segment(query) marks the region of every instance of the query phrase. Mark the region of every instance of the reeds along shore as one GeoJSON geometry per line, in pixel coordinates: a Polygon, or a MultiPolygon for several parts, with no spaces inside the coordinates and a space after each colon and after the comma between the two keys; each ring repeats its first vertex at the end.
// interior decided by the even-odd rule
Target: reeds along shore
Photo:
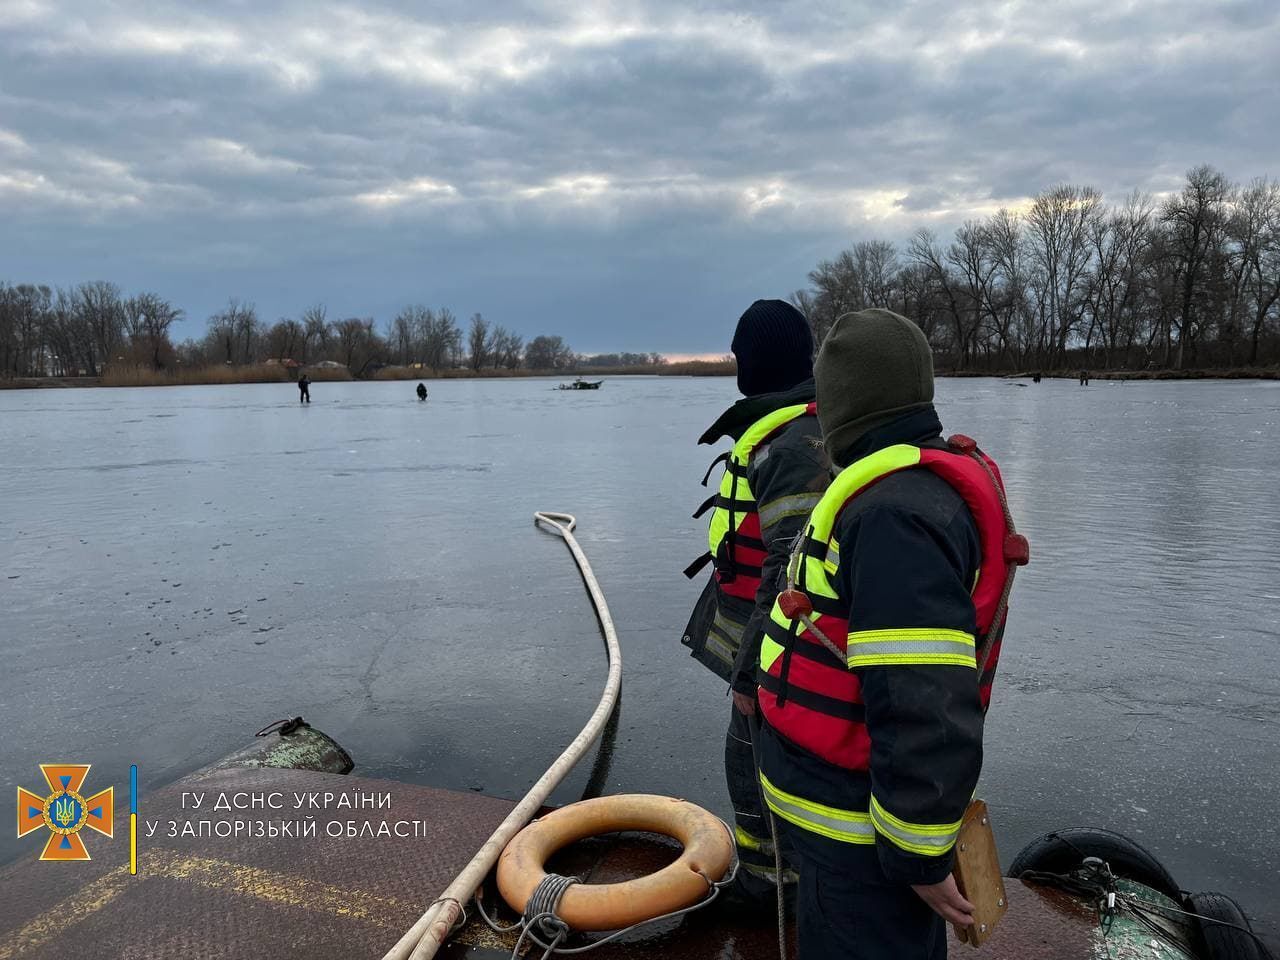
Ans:
{"type": "Polygon", "coordinates": [[[541,377],[558,376],[571,379],[581,377],[653,375],[666,376],[731,376],[736,374],[736,365],[730,361],[689,361],[649,366],[629,366],[611,367],[587,366],[571,369],[552,370],[508,369],[485,369],[478,371],[467,369],[445,369],[433,371],[401,366],[382,367],[371,378],[377,380],[404,380],[541,377]]]}
{"type": "MultiPolygon", "coordinates": [[[[143,367],[119,366],[108,368],[98,380],[98,385],[120,387],[199,385],[217,384],[295,382],[300,372],[277,364],[254,364],[238,366],[215,366],[196,368],[176,368],[157,370],[143,367]]],[[[303,370],[311,381],[349,381],[354,379],[346,368],[316,367],[303,370]]]]}

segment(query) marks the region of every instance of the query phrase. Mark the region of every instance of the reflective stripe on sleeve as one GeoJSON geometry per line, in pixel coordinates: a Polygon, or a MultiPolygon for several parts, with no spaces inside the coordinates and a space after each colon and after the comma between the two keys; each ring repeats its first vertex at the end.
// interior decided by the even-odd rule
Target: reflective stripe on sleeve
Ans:
{"type": "Polygon", "coordinates": [[[740,848],[765,854],[772,855],[774,850],[773,843],[769,840],[755,837],[740,826],[736,825],[734,830],[736,845],[740,848]]]}
{"type": "Polygon", "coordinates": [[[713,632],[709,632],[705,644],[705,649],[730,668],[736,663],[736,651],[730,647],[718,636],[713,632]]]}
{"type": "Polygon", "coordinates": [[[740,644],[746,623],[728,617],[718,608],[713,619],[713,627],[720,632],[728,643],[735,645],[740,644]]]}
{"type": "Polygon", "coordinates": [[[781,497],[759,506],[758,511],[761,527],[766,529],[785,519],[798,516],[807,517],[821,500],[822,495],[818,493],[806,493],[781,497]]]}
{"type": "Polygon", "coordinates": [[[941,856],[950,851],[954,845],[962,822],[934,825],[909,823],[889,813],[873,795],[870,804],[870,817],[876,831],[898,847],[909,852],[926,856],[941,856]]]}
{"type": "Polygon", "coordinates": [[[863,844],[870,844],[875,842],[875,831],[869,813],[844,810],[816,803],[785,792],[774,786],[762,772],[760,778],[765,800],[770,809],[780,817],[801,828],[838,841],[863,844]]]}
{"type": "Polygon", "coordinates": [[[848,633],[847,652],[847,665],[852,668],[886,665],[905,665],[909,664],[965,666],[976,669],[975,639],[972,634],[957,630],[937,628],[899,628],[861,631],[848,633]]]}
{"type": "Polygon", "coordinates": [[[735,662],[745,624],[729,619],[718,608],[706,636],[705,649],[731,668],[735,662]]]}
{"type": "MultiPolygon", "coordinates": [[[[754,876],[773,885],[777,883],[777,873],[775,867],[761,866],[745,862],[740,862],[741,869],[754,876]]],[[[798,883],[798,873],[792,869],[784,868],[783,875],[783,886],[798,883]]]]}

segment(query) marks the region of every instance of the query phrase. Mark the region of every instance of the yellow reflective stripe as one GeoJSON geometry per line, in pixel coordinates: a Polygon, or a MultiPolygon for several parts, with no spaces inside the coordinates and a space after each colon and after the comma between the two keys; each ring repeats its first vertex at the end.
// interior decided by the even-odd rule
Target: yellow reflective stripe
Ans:
{"type": "MultiPolygon", "coordinates": [[[[745,476],[739,477],[735,495],[732,484],[732,478],[727,469],[722,478],[720,493],[724,498],[732,498],[745,505],[740,509],[734,510],[735,529],[741,526],[747,514],[754,506],[754,497],[745,476]]],[[[710,551],[714,557],[718,554],[720,544],[729,532],[729,510],[718,506],[713,509],[708,530],[708,542],[710,551]]]]}
{"type": "Polygon", "coordinates": [[[713,626],[723,633],[727,640],[735,644],[740,643],[743,632],[746,626],[745,622],[734,620],[727,617],[718,608],[713,619],[713,626]]]}
{"type": "Polygon", "coordinates": [[[705,649],[731,668],[736,661],[736,651],[713,633],[708,633],[705,644],[705,649]]]}
{"type": "Polygon", "coordinates": [[[859,460],[842,470],[829,487],[821,502],[812,514],[813,538],[821,542],[829,542],[836,517],[847,500],[866,485],[889,473],[919,464],[921,455],[920,448],[907,444],[898,444],[883,449],[859,460]]]}
{"type": "Polygon", "coordinates": [[[813,596],[821,596],[833,599],[839,598],[830,578],[830,574],[835,572],[834,569],[826,568],[818,558],[806,554],[804,558],[805,574],[804,588],[805,592],[813,596]]]}
{"type": "Polygon", "coordinates": [[[758,507],[758,513],[762,529],[766,529],[785,519],[800,516],[807,517],[821,500],[821,493],[805,493],[780,497],[758,507]]]}
{"type": "MultiPolygon", "coordinates": [[[[847,501],[863,487],[887,474],[920,464],[921,448],[907,444],[898,444],[873,453],[844,469],[836,478],[811,513],[807,538],[827,545],[825,556],[812,556],[806,546],[802,552],[803,576],[797,578],[808,595],[839,602],[840,598],[833,581],[840,559],[838,544],[831,538],[835,519],[847,501]]],[[[917,659],[886,660],[882,662],[926,662],[918,659],[922,656],[942,657],[927,662],[961,664],[965,662],[958,648],[949,647],[940,653],[912,653],[906,649],[899,652],[917,659]]],[[[774,622],[788,629],[791,624],[775,603],[770,615],[774,622]]],[[[885,648],[881,651],[887,656],[891,651],[885,648]]],[[[856,664],[851,658],[849,666],[870,664],[856,664]]],[[[761,662],[763,667],[765,659],[762,652],[761,662]]]]}
{"type": "Polygon", "coordinates": [[[761,668],[767,673],[775,662],[784,652],[784,647],[766,635],[762,637],[759,663],[761,668]]]}
{"type": "MultiPolygon", "coordinates": [[[[740,868],[757,877],[770,883],[776,883],[777,876],[775,868],[740,862],[740,868]]],[[[783,875],[783,885],[798,883],[798,874],[793,870],[784,868],[783,875]]]]}
{"type": "Polygon", "coordinates": [[[798,404],[783,407],[771,412],[755,422],[744,432],[734,446],[732,456],[742,464],[746,464],[755,448],[767,437],[781,426],[805,414],[808,404],[798,404]]]}
{"type": "Polygon", "coordinates": [[[765,774],[761,771],[760,778],[766,803],[773,812],[794,825],[826,837],[844,842],[870,844],[875,842],[875,830],[869,813],[839,809],[809,801],[781,790],[771,783],[765,774]]]}
{"type": "MultiPolygon", "coordinates": [[[[763,417],[748,428],[734,445],[730,462],[745,469],[755,448],[777,428],[803,415],[807,408],[807,403],[780,408],[763,417]]],[[[721,477],[720,494],[727,499],[731,497],[740,501],[753,501],[754,497],[750,489],[745,475],[738,476],[735,495],[734,477],[727,464],[721,477]]],[[[721,543],[729,532],[728,511],[717,507],[712,514],[708,532],[709,549],[713,556],[717,556],[721,543]]],[[[742,522],[744,511],[735,511],[736,526],[742,522]]]]}
{"type": "Polygon", "coordinates": [[[971,634],[957,630],[941,628],[896,628],[850,632],[847,639],[847,663],[850,668],[883,665],[927,664],[965,666],[976,669],[975,639],[971,634]]]}
{"type": "Polygon", "coordinates": [[[769,841],[754,837],[740,826],[735,825],[735,840],[738,847],[753,851],[772,854],[774,845],[769,841]]]}
{"type": "Polygon", "coordinates": [[[941,856],[950,851],[954,845],[961,826],[961,821],[945,824],[916,824],[905,821],[888,812],[873,795],[870,806],[870,816],[876,830],[895,845],[909,852],[927,856],[941,856]]]}

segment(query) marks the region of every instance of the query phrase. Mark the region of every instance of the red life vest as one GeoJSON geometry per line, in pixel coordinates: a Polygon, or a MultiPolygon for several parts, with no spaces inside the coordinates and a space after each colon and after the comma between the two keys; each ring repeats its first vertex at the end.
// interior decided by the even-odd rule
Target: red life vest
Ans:
{"type": "MultiPolygon", "coordinates": [[[[850,465],[837,477],[811,516],[808,534],[793,556],[794,585],[813,605],[809,619],[842,654],[837,656],[796,617],[783,611],[792,604],[781,595],[774,608],[761,646],[759,704],[768,725],[793,743],[830,763],[851,770],[868,770],[871,745],[865,724],[858,669],[860,656],[848,654],[849,615],[831,581],[838,567],[839,546],[835,538],[836,521],[848,504],[870,485],[901,469],[928,469],[951,485],[963,498],[977,526],[982,558],[971,596],[976,609],[977,638],[954,631],[938,631],[921,637],[921,630],[901,642],[912,651],[909,662],[979,666],[978,692],[984,711],[989,703],[992,682],[999,656],[1013,567],[1027,561],[1027,543],[1010,528],[998,466],[967,438],[952,437],[946,450],[902,444],[883,449],[850,465]],[[985,665],[976,664],[975,650],[986,650],[985,665]]],[[[892,650],[895,631],[876,631],[886,635],[882,647],[892,650]]],[[[893,662],[890,652],[877,662],[893,662]]]]}
{"type": "Polygon", "coordinates": [[[686,576],[692,577],[708,562],[714,562],[714,575],[724,594],[750,602],[755,601],[766,554],[756,500],[747,480],[749,463],[756,450],[771,440],[790,424],[802,416],[816,416],[816,403],[802,403],[779,408],[759,419],[744,431],[735,444],[732,451],[713,462],[707,476],[722,459],[726,464],[717,493],[705,501],[693,515],[695,520],[714,507],[708,533],[709,550],[685,570],[686,576]]]}

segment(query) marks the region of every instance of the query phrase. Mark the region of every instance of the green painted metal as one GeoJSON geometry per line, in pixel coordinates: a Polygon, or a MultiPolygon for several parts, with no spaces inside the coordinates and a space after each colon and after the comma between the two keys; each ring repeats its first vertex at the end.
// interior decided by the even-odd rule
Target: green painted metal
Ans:
{"type": "Polygon", "coordinates": [[[1100,923],[1094,935],[1094,956],[1100,960],[1197,960],[1195,932],[1188,918],[1177,913],[1181,906],[1168,897],[1148,887],[1120,878],[1117,882],[1117,913],[1107,928],[1100,923]],[[1128,905],[1131,901],[1154,905],[1165,910],[1144,910],[1144,916],[1153,919],[1158,929],[1154,929],[1138,917],[1128,905]]]}
{"type": "Polygon", "coordinates": [[[351,756],[331,737],[303,722],[297,725],[291,721],[279,729],[258,737],[247,747],[219,761],[208,769],[221,770],[234,767],[291,769],[336,774],[349,774],[355,765],[351,756]]]}

